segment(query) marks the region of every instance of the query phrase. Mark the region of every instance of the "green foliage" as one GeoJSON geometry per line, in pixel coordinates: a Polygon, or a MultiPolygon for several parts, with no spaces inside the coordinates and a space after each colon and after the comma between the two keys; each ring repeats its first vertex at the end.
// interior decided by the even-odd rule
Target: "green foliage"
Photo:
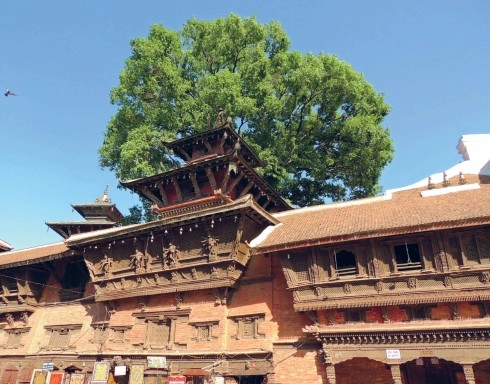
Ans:
{"type": "Polygon", "coordinates": [[[260,171],[263,177],[289,201],[300,206],[321,203],[328,199],[336,201],[370,196],[380,192],[379,181],[382,169],[392,160],[393,147],[389,132],[382,123],[390,108],[368,82],[348,64],[329,54],[303,54],[289,50],[290,41],[278,22],[260,24],[254,17],[244,18],[233,14],[213,21],[189,20],[179,32],[171,31],[160,25],[152,25],[148,37],[131,40],[132,55],[128,58],[120,75],[120,84],[111,91],[111,103],[118,105],[118,111],[108,124],[103,145],[99,149],[101,165],[112,170],[122,179],[138,178],[170,169],[176,165],[162,143],[213,127],[218,109],[222,108],[233,118],[236,128],[268,164],[260,171]]]}

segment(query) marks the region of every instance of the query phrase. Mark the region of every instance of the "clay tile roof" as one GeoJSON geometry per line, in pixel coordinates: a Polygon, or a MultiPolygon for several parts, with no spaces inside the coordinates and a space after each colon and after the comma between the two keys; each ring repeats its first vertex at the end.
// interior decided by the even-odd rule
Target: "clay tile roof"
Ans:
{"type": "Polygon", "coordinates": [[[56,243],[27,249],[26,249],[0,253],[0,266],[4,268],[30,264],[56,259],[71,255],[72,251],[63,243],[56,243]]]}
{"type": "Polygon", "coordinates": [[[453,182],[452,186],[448,187],[437,186],[433,191],[422,188],[401,191],[378,197],[299,209],[280,213],[273,215],[281,222],[266,235],[253,241],[251,245],[261,252],[287,249],[319,244],[325,244],[366,238],[425,231],[440,228],[451,228],[482,224],[490,224],[490,183],[473,183],[462,185],[453,182]],[[421,196],[432,192],[432,196],[421,196]]]}

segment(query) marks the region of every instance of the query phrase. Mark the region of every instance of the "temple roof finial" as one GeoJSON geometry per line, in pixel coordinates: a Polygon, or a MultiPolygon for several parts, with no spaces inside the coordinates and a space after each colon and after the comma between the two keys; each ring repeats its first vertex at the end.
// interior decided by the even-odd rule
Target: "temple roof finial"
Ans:
{"type": "Polygon", "coordinates": [[[111,202],[111,201],[108,195],[108,185],[107,185],[103,193],[102,197],[97,198],[96,201],[97,202],[111,202]]]}
{"type": "Polygon", "coordinates": [[[224,113],[225,110],[223,108],[219,108],[218,113],[217,111],[217,116],[216,121],[214,125],[215,128],[221,127],[223,126],[225,122],[223,117],[224,113]]]}

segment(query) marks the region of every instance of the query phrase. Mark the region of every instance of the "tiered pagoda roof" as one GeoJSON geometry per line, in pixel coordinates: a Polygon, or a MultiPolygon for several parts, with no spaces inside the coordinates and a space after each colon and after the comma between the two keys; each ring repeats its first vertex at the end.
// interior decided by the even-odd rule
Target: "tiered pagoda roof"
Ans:
{"type": "Polygon", "coordinates": [[[49,222],[45,224],[65,239],[74,234],[84,233],[102,229],[110,228],[116,226],[123,217],[121,213],[111,201],[106,188],[102,197],[97,198],[95,202],[91,203],[72,205],[72,208],[78,212],[85,220],[81,221],[55,222],[49,222]]]}
{"type": "Polygon", "coordinates": [[[163,217],[170,217],[183,211],[198,210],[212,206],[225,204],[249,194],[253,196],[258,205],[268,212],[278,212],[290,209],[289,205],[280,196],[254,169],[264,165],[255,152],[238,134],[232,127],[230,121],[210,130],[164,144],[178,157],[184,161],[181,167],[173,170],[148,177],[121,182],[122,185],[154,203],[152,207],[153,211],[163,217]]]}

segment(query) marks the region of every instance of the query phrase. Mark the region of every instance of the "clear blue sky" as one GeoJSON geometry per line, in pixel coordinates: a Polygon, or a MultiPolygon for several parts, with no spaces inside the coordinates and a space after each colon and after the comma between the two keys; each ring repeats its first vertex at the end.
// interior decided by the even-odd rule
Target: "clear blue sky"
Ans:
{"type": "Polygon", "coordinates": [[[116,108],[109,103],[109,92],[118,82],[119,73],[130,54],[129,40],[147,35],[151,24],[160,23],[169,28],[179,30],[189,18],[213,19],[235,13],[245,17],[255,15],[260,22],[279,21],[290,37],[293,51],[331,53],[352,64],[378,91],[383,93],[392,110],[384,125],[390,128],[396,151],[394,161],[385,169],[381,181],[384,189],[405,186],[462,161],[455,148],[461,134],[490,133],[490,2],[486,0],[376,0],[300,1],[278,0],[227,0],[211,1],[195,0],[165,1],[92,0],[78,1],[55,0],[37,1],[16,0],[0,2],[0,44],[2,55],[0,62],[0,89],[10,88],[18,97],[0,97],[0,238],[19,249],[60,241],[60,237],[46,226],[44,222],[82,219],[69,205],[95,201],[108,184],[110,196],[124,214],[139,198],[127,191],[117,189],[118,182],[113,174],[99,167],[97,150],[102,142],[105,128],[116,108]]]}

